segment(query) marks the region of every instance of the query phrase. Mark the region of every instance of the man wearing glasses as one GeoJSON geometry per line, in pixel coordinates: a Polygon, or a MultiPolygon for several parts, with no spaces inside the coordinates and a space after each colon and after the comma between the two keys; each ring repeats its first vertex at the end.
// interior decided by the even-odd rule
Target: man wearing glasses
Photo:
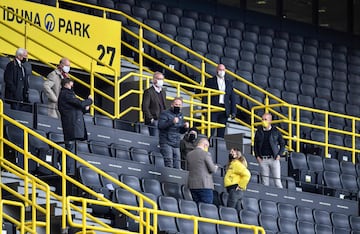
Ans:
{"type": "Polygon", "coordinates": [[[255,156],[260,166],[260,170],[263,184],[269,187],[269,182],[270,174],[274,181],[276,187],[281,188],[283,187],[281,181],[281,176],[280,157],[283,153],[285,149],[285,142],[281,134],[277,128],[271,125],[272,119],[272,115],[269,113],[265,113],[262,117],[262,125],[257,130],[255,135],[254,146],[255,156]]]}

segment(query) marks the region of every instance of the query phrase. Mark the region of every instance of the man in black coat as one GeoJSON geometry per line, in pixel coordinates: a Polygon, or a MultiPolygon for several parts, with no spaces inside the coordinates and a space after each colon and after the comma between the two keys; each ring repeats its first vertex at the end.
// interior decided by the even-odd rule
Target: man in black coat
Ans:
{"type": "Polygon", "coordinates": [[[151,136],[158,136],[158,123],[159,117],[161,112],[165,110],[166,108],[165,104],[166,96],[165,90],[162,89],[163,85],[164,75],[160,72],[155,72],[153,76],[153,85],[149,88],[145,90],[143,94],[142,109],[144,116],[145,124],[149,126],[149,132],[151,136]]]}
{"type": "MultiPolygon", "coordinates": [[[[226,93],[223,95],[215,95],[211,97],[211,105],[213,105],[225,108],[225,111],[213,112],[211,115],[211,121],[227,125],[226,124],[228,118],[235,118],[236,110],[236,98],[233,92],[233,85],[231,81],[225,78],[225,66],[222,64],[218,64],[217,69],[217,74],[212,78],[206,79],[205,86],[207,88],[215,89],[220,91],[224,91],[226,93]]],[[[225,127],[223,128],[217,128],[217,136],[223,138],[225,133],[225,127]]],[[[204,103],[208,103],[206,96],[203,100],[204,103]]],[[[212,135],[214,135],[214,130],[212,130],[212,135]]]]}
{"type": "Polygon", "coordinates": [[[23,102],[28,102],[28,91],[29,87],[28,78],[31,74],[31,67],[29,71],[28,66],[24,65],[27,61],[27,52],[24,48],[20,48],[16,50],[16,55],[13,61],[9,62],[6,67],[4,74],[5,88],[5,98],[10,105],[12,109],[18,110],[22,109],[23,102]]]}
{"type": "MultiPolygon", "coordinates": [[[[62,88],[59,95],[58,102],[58,108],[60,113],[64,137],[65,144],[65,148],[73,153],[74,147],[74,142],[77,140],[87,140],[87,133],[85,124],[83,114],[89,110],[90,106],[93,102],[91,95],[88,96],[88,98],[82,101],[76,97],[75,93],[72,89],[74,83],[70,78],[66,78],[61,81],[62,88]]],[[[67,160],[67,172],[71,173],[74,166],[73,160],[67,160]]],[[[68,156],[67,159],[71,159],[68,156]]]]}

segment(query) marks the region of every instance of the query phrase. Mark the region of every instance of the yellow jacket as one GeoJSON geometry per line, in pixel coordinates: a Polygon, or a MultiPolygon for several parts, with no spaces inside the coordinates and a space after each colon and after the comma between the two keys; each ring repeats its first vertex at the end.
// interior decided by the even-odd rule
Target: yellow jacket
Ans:
{"type": "Polygon", "coordinates": [[[226,187],[237,184],[241,189],[246,190],[247,185],[249,182],[251,175],[250,171],[238,160],[234,160],[230,163],[229,167],[226,172],[224,179],[224,186],[226,187]]]}

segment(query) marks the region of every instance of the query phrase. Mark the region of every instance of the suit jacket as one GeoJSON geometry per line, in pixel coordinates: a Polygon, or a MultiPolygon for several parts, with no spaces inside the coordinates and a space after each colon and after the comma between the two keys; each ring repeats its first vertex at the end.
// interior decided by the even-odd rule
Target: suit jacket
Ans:
{"type": "Polygon", "coordinates": [[[15,58],[14,60],[8,63],[5,70],[4,74],[5,88],[5,99],[7,99],[19,101],[23,101],[27,102],[28,96],[28,90],[29,86],[28,79],[27,77],[32,74],[27,74],[25,73],[29,71],[23,65],[23,69],[19,64],[15,58]]]}
{"type": "Polygon", "coordinates": [[[209,153],[205,151],[198,147],[188,153],[186,158],[189,172],[188,179],[188,185],[189,189],[214,189],[214,186],[212,174],[216,171],[217,168],[213,162],[211,157],[209,153]]]}
{"type": "Polygon", "coordinates": [[[86,112],[85,107],[92,104],[92,99],[85,99],[82,101],[76,97],[74,91],[66,88],[62,88],[59,95],[58,101],[58,105],[59,111],[61,115],[61,119],[64,137],[64,141],[79,140],[87,140],[87,133],[83,115],[86,112]]]}
{"type": "MultiPolygon", "coordinates": [[[[234,93],[233,92],[233,86],[232,82],[226,79],[225,80],[225,84],[226,88],[225,89],[225,93],[224,102],[226,115],[229,116],[230,114],[235,115],[236,113],[236,98],[234,93]]],[[[216,75],[212,78],[206,79],[205,86],[205,87],[214,89],[219,90],[219,89],[216,75]]],[[[219,95],[217,95],[211,97],[211,105],[214,105],[219,106],[219,95]]],[[[203,101],[204,103],[208,103],[207,101],[207,97],[204,97],[203,101]]]]}
{"type": "Polygon", "coordinates": [[[142,110],[144,115],[145,123],[145,124],[149,124],[151,123],[151,119],[158,120],[161,112],[167,108],[164,106],[163,108],[161,107],[162,103],[165,105],[166,94],[164,90],[160,92],[163,102],[159,99],[159,96],[154,87],[152,86],[144,91],[143,95],[142,110]]]}

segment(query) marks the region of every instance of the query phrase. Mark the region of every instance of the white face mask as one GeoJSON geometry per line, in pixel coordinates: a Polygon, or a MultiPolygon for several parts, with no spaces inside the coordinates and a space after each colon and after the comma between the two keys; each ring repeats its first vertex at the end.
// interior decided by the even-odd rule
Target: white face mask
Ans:
{"type": "Polygon", "coordinates": [[[218,75],[220,78],[224,78],[225,74],[225,71],[218,71],[218,75]]]}
{"type": "Polygon", "coordinates": [[[163,86],[164,82],[163,80],[157,80],[156,86],[160,88],[163,86]]]}
{"type": "Polygon", "coordinates": [[[69,73],[70,69],[70,66],[63,66],[62,70],[66,73],[69,73]]]}

